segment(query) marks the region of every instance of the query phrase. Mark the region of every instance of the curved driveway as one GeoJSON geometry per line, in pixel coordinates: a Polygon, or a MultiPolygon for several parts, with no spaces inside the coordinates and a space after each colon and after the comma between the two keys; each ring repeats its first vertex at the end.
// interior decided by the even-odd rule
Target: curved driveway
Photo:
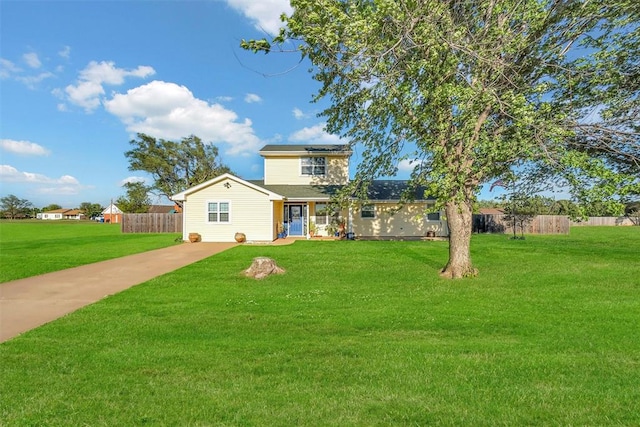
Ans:
{"type": "Polygon", "coordinates": [[[235,243],[184,243],[178,245],[73,268],[0,284],[0,342],[4,342],[24,332],[49,322],[107,296],[208,257],[236,245],[235,243]]]}

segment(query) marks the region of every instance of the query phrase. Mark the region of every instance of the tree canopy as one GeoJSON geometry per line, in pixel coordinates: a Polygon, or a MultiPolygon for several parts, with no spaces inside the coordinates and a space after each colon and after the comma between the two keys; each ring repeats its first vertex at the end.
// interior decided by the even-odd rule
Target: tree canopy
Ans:
{"type": "Polygon", "coordinates": [[[32,206],[32,204],[29,200],[20,198],[12,194],[1,198],[0,199],[0,207],[5,218],[14,219],[20,216],[28,214],[32,206]]]}
{"type": "Polygon", "coordinates": [[[425,185],[445,208],[450,230],[449,261],[442,274],[454,278],[476,274],[470,258],[471,212],[481,185],[525,167],[554,177],[560,185],[571,185],[576,198],[604,199],[632,191],[640,186],[638,175],[638,55],[630,56],[625,49],[638,53],[638,32],[637,7],[633,1],[590,2],[581,0],[292,0],[293,14],[282,18],[286,26],[271,42],[264,40],[242,41],[241,46],[254,51],[286,50],[290,43],[313,64],[312,75],[322,85],[314,100],[329,98],[332,104],[324,111],[328,131],[342,136],[362,148],[362,159],[349,191],[360,194],[375,177],[396,175],[399,160],[413,160],[412,185],[425,185]]]}
{"type": "Polygon", "coordinates": [[[151,189],[156,190],[162,195],[169,197],[188,188],[230,171],[228,167],[222,164],[217,147],[211,144],[204,144],[200,138],[193,135],[183,138],[179,141],[173,141],[155,138],[139,132],[136,139],[129,141],[133,148],[125,153],[130,163],[129,170],[136,171],[144,171],[150,174],[154,180],[154,184],[151,189]]]}

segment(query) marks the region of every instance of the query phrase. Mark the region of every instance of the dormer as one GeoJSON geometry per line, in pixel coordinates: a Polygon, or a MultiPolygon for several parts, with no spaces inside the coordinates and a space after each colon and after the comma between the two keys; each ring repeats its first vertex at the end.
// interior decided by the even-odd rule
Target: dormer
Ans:
{"type": "Polygon", "coordinates": [[[266,145],[258,152],[264,159],[264,185],[341,185],[349,183],[349,158],[352,152],[347,145],[334,144],[332,145],[266,145]]]}

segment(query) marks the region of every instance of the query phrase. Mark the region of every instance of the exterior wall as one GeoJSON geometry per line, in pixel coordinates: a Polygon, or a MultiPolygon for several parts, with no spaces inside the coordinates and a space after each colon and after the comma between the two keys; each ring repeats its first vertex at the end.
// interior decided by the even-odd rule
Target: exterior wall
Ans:
{"type": "Polygon", "coordinates": [[[391,211],[398,206],[393,203],[379,203],[374,205],[375,213],[375,218],[362,218],[359,211],[352,213],[352,229],[356,237],[379,237],[383,238],[390,237],[425,237],[428,231],[434,231],[436,236],[448,236],[449,233],[446,221],[442,220],[433,221],[427,220],[425,212],[426,204],[422,203],[416,203],[404,205],[400,210],[394,213],[391,211]]]}
{"type": "Polygon", "coordinates": [[[46,212],[41,214],[40,219],[47,220],[60,220],[63,218],[62,213],[46,213],[46,212]]]}
{"type": "Polygon", "coordinates": [[[284,202],[279,200],[273,202],[273,216],[274,222],[273,226],[274,231],[273,240],[277,238],[278,229],[279,225],[282,225],[284,221],[284,202]]]}
{"type": "Polygon", "coordinates": [[[210,186],[187,196],[183,206],[185,221],[183,232],[183,240],[188,240],[189,233],[200,233],[203,242],[233,242],[236,231],[244,233],[249,241],[273,241],[276,235],[273,203],[269,199],[267,195],[236,181],[225,179],[210,186]],[[230,201],[230,223],[209,223],[207,216],[207,203],[214,201],[230,201]],[[229,189],[224,185],[229,184],[229,189]]]}
{"type": "Polygon", "coordinates": [[[122,221],[122,214],[103,214],[105,224],[106,222],[113,223],[121,223],[122,221]]]}
{"type": "Polygon", "coordinates": [[[305,176],[301,175],[301,162],[300,157],[272,156],[265,158],[265,185],[336,185],[348,183],[348,157],[325,156],[327,160],[326,176],[305,176]]]}

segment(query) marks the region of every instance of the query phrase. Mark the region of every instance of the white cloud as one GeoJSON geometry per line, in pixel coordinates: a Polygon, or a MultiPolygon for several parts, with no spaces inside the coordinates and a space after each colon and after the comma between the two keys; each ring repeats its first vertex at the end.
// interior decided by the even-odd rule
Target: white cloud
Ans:
{"type": "Polygon", "coordinates": [[[324,122],[311,127],[307,127],[295,132],[288,137],[289,141],[294,142],[313,143],[328,144],[341,143],[342,141],[339,136],[330,134],[326,132],[324,122]]]}
{"type": "Polygon", "coordinates": [[[219,104],[212,104],[196,98],[188,88],[173,83],[161,81],[154,81],[145,85],[131,89],[125,94],[117,94],[110,100],[103,102],[107,111],[121,119],[127,126],[128,131],[134,133],[144,133],[158,138],[177,139],[191,135],[196,135],[206,142],[217,144],[222,143],[228,145],[227,153],[233,155],[254,153],[260,147],[261,141],[255,134],[249,119],[239,122],[237,114],[219,104]]]}
{"type": "Polygon", "coordinates": [[[254,24],[255,28],[261,31],[265,31],[271,35],[275,35],[283,25],[279,17],[283,13],[290,15],[293,10],[290,5],[288,0],[226,0],[229,5],[243,14],[251,20],[254,24]]]}
{"type": "Polygon", "coordinates": [[[30,67],[35,69],[40,68],[42,64],[40,60],[39,59],[37,54],[32,52],[33,53],[27,53],[23,55],[23,59],[27,64],[30,67]]]}
{"type": "Polygon", "coordinates": [[[133,70],[127,70],[116,67],[114,62],[101,62],[91,61],[84,70],[80,72],[77,84],[73,85],[68,85],[65,89],[69,101],[74,104],[82,107],[89,113],[99,106],[102,100],[101,96],[105,94],[104,85],[122,85],[127,77],[132,77],[145,78],[156,73],[152,67],[146,66],[140,66],[133,70]]]}
{"type": "Polygon", "coordinates": [[[42,156],[46,156],[50,154],[50,151],[38,144],[32,142],[26,141],[20,141],[8,139],[0,139],[0,148],[6,151],[21,155],[42,156]]]}
{"type": "Polygon", "coordinates": [[[251,93],[247,93],[244,99],[246,103],[258,103],[262,102],[262,98],[256,94],[251,93]]]}
{"type": "Polygon", "coordinates": [[[135,183],[139,182],[142,183],[146,183],[147,179],[144,177],[134,176],[130,176],[120,181],[119,186],[122,186],[128,183],[135,183]]]}
{"type": "Polygon", "coordinates": [[[0,165],[0,180],[7,182],[26,183],[39,184],[43,184],[80,187],[80,184],[78,180],[72,176],[68,175],[64,175],[59,178],[51,178],[41,174],[20,171],[9,165],[0,165]]]}
{"type": "Polygon", "coordinates": [[[308,117],[298,108],[294,108],[292,111],[294,117],[299,120],[308,117]]]}
{"type": "Polygon", "coordinates": [[[233,97],[229,96],[219,96],[215,98],[215,99],[220,102],[229,102],[233,100],[233,97]]]}
{"type": "Polygon", "coordinates": [[[16,74],[22,71],[22,69],[15,65],[13,62],[3,58],[0,58],[0,78],[9,78],[11,75],[16,74]]]}
{"type": "Polygon", "coordinates": [[[422,163],[422,160],[410,159],[402,159],[398,164],[398,169],[399,171],[408,172],[412,172],[417,165],[422,163]]]}
{"type": "Polygon", "coordinates": [[[25,84],[28,88],[33,89],[37,86],[37,84],[44,80],[44,79],[54,77],[54,74],[50,72],[44,72],[34,76],[16,77],[16,80],[25,84]]]}
{"type": "Polygon", "coordinates": [[[58,52],[58,55],[63,58],[68,59],[70,58],[71,51],[71,47],[69,46],[64,46],[63,49],[58,52]]]}

